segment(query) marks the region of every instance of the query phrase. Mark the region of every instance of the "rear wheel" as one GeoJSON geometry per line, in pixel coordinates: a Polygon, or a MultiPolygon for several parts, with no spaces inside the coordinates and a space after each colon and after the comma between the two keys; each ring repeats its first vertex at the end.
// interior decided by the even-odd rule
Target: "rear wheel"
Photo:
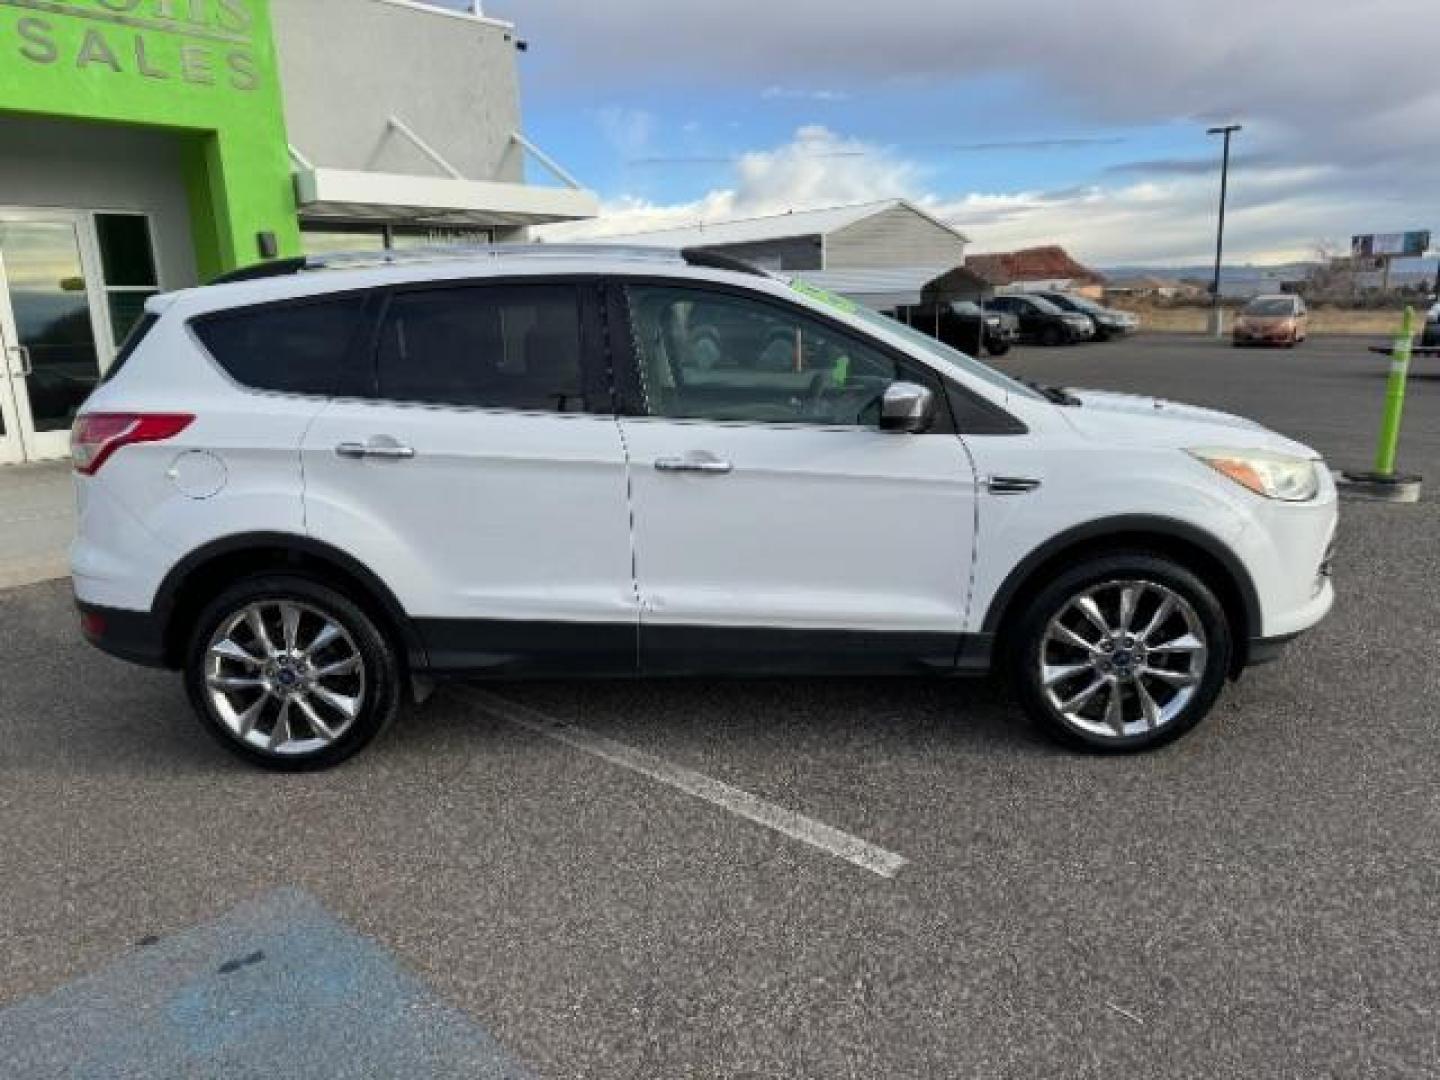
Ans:
{"type": "Polygon", "coordinates": [[[1010,343],[1005,342],[995,342],[986,344],[986,350],[989,355],[997,357],[1006,355],[1011,349],[1010,343]]]}
{"type": "Polygon", "coordinates": [[[1048,347],[1055,347],[1066,343],[1067,339],[1065,333],[1057,325],[1048,325],[1042,331],[1039,339],[1041,344],[1048,347]]]}
{"type": "Polygon", "coordinates": [[[1068,570],[1030,599],[1015,625],[1013,677],[1016,691],[1029,716],[1045,733],[1072,746],[1103,752],[1130,752],[1158,747],[1186,733],[1206,716],[1223,687],[1230,665],[1232,642],[1226,615],[1212,590],[1192,572],[1168,560],[1140,552],[1102,557],[1068,570]]]}
{"type": "Polygon", "coordinates": [[[224,747],[253,764],[278,771],[305,771],[332,767],[366,747],[394,717],[399,705],[400,671],[395,652],[370,615],[337,591],[308,577],[268,575],[242,580],[211,603],[196,622],[187,651],[184,673],[191,702],[204,726],[224,747]]]}

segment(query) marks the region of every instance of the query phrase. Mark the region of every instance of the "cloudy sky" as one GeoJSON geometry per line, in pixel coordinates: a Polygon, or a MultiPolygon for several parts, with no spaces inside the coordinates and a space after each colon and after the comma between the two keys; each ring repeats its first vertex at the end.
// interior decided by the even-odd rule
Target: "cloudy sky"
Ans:
{"type": "Polygon", "coordinates": [[[1440,0],[1031,0],[1015,3],[895,0],[861,6],[830,0],[608,0],[486,0],[485,14],[512,20],[532,48],[520,59],[525,123],[529,135],[602,195],[606,218],[582,232],[620,232],[899,196],[908,197],[966,229],[979,251],[1058,241],[1093,263],[1202,263],[1212,257],[1219,146],[1203,129],[1224,120],[1246,125],[1236,144],[1227,249],[1238,262],[1312,257],[1319,242],[1347,243],[1350,233],[1440,227],[1440,0]]]}

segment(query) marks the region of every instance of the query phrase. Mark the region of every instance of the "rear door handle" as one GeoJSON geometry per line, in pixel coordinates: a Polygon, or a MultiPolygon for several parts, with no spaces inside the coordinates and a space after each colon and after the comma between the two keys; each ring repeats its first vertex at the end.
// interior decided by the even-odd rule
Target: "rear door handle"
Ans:
{"type": "Polygon", "coordinates": [[[696,473],[722,475],[733,472],[733,466],[731,462],[708,456],[702,456],[681,458],[675,457],[657,458],[654,463],[655,469],[662,472],[685,473],[696,473]]]}
{"type": "Polygon", "coordinates": [[[335,451],[338,456],[349,459],[411,460],[416,456],[415,448],[390,441],[373,440],[367,443],[351,442],[343,442],[336,446],[335,451]]]}

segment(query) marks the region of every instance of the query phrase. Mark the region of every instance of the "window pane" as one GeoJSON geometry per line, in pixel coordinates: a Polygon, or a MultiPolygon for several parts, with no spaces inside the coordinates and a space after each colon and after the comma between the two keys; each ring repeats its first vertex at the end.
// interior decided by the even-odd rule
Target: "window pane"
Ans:
{"type": "Polygon", "coordinates": [[[126,340],[131,330],[139,321],[143,314],[146,300],[157,293],[153,291],[111,291],[107,293],[112,334],[112,340],[119,344],[126,340]]]}
{"type": "Polygon", "coordinates": [[[140,215],[98,214],[96,220],[105,284],[109,286],[142,287],[156,287],[158,283],[151,243],[148,219],[140,215]]]}
{"type": "Polygon", "coordinates": [[[393,247],[397,249],[454,245],[485,245],[493,242],[493,235],[489,230],[438,227],[427,229],[395,229],[392,234],[393,247]]]}
{"type": "Polygon", "coordinates": [[[231,314],[205,317],[196,323],[196,333],[220,365],[240,383],[260,389],[320,395],[332,394],[338,382],[341,364],[363,319],[364,297],[249,309],[231,314]]]}
{"type": "Polygon", "coordinates": [[[382,251],[385,246],[383,230],[376,228],[315,227],[303,226],[301,234],[301,245],[304,255],[320,255],[338,253],[382,251]]]}
{"type": "Polygon", "coordinates": [[[696,290],[661,287],[636,287],[628,290],[644,389],[650,414],[679,418],[832,425],[877,425],[880,400],[887,386],[901,376],[895,363],[880,351],[799,312],[777,305],[696,290]]]}
{"type": "Polygon", "coordinates": [[[577,291],[570,286],[490,286],[454,288],[399,294],[392,300],[381,335],[378,368],[381,396],[387,399],[486,408],[578,412],[588,409],[582,389],[580,332],[577,291]]]}

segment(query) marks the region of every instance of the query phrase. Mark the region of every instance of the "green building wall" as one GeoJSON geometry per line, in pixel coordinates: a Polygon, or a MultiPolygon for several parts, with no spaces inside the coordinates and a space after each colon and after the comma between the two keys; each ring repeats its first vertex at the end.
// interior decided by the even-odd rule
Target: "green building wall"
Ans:
{"type": "Polygon", "coordinates": [[[299,254],[300,239],[268,0],[0,0],[0,111],[80,121],[153,126],[181,135],[197,267],[202,279],[261,259],[260,234],[274,234],[280,255],[299,254]]]}

